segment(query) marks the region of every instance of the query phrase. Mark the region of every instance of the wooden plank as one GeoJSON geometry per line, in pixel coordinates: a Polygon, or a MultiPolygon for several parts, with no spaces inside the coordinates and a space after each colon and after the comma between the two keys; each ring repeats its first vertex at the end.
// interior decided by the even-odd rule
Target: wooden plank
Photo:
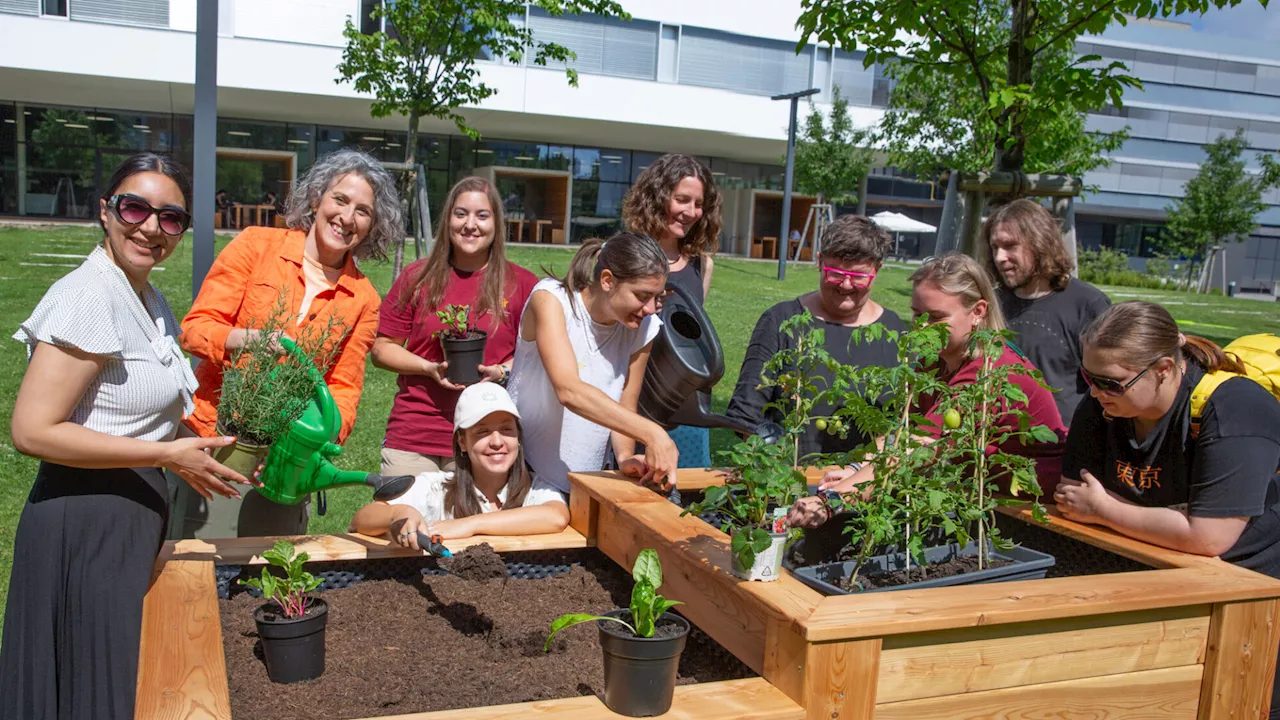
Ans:
{"type": "Polygon", "coordinates": [[[171,561],[163,564],[144,600],[139,659],[135,716],[139,720],[227,720],[231,717],[216,586],[212,563],[200,561],[171,561]]]}
{"type": "Polygon", "coordinates": [[[1149,544],[1120,534],[1102,526],[1079,523],[1067,519],[1051,504],[1045,504],[1050,520],[1043,526],[1033,519],[1030,509],[1025,507],[997,507],[1000,512],[1028,523],[1041,526],[1063,535],[1157,568],[1200,567],[1235,567],[1216,558],[1194,555],[1149,544]]]}
{"type": "Polygon", "coordinates": [[[586,490],[591,496],[599,500],[609,498],[613,504],[621,503],[667,502],[666,497],[648,488],[640,486],[633,481],[622,477],[615,471],[604,471],[585,473],[569,473],[568,477],[572,486],[579,486],[586,490]]]}
{"type": "Polygon", "coordinates": [[[800,704],[805,703],[806,661],[809,644],[805,639],[803,628],[790,619],[773,618],[766,622],[764,669],[761,674],[768,679],[771,684],[788,697],[800,704]]]}
{"type": "MultiPolygon", "coordinates": [[[[709,487],[723,485],[726,481],[728,468],[707,468],[705,469],[680,469],[678,476],[678,489],[683,490],[700,491],[709,487]]],[[[817,483],[828,469],[834,469],[834,466],[819,468],[804,468],[805,476],[810,483],[817,483]]]]}
{"type": "Polygon", "coordinates": [[[575,485],[571,487],[569,507],[570,511],[570,527],[590,541],[594,541],[597,535],[598,509],[598,503],[582,486],[575,485]]]}
{"type": "Polygon", "coordinates": [[[806,720],[871,720],[876,711],[876,688],[882,642],[878,638],[857,641],[809,645],[806,660],[806,720]]]}
{"type": "Polygon", "coordinates": [[[1204,683],[1201,696],[1199,719],[1204,720],[1218,720],[1266,717],[1270,706],[1273,678],[1276,671],[1277,645],[1280,639],[1280,602],[1272,599],[1247,602],[1218,604],[1214,607],[1204,668],[1204,683]]]}
{"type": "Polygon", "coordinates": [[[1209,628],[1210,605],[1141,612],[964,629],[885,638],[881,656],[877,697],[881,703],[975,692],[995,689],[1199,664],[1203,659],[1209,628]]]}
{"type": "Polygon", "coordinates": [[[1225,572],[1206,566],[1197,567],[942,588],[919,589],[824,598],[811,616],[803,621],[809,642],[872,637],[1093,615],[1103,615],[1160,608],[1280,597],[1280,582],[1257,573],[1225,572]]]}
{"type": "Polygon", "coordinates": [[[1191,720],[1195,718],[1199,699],[1202,665],[1192,665],[1133,673],[1034,685],[878,705],[875,711],[876,720],[971,720],[998,718],[1002,720],[1042,720],[1046,718],[1088,718],[1092,720],[1191,720]]]}
{"type": "MultiPolygon", "coordinates": [[[[162,561],[172,559],[213,561],[217,564],[265,564],[259,553],[271,548],[276,540],[285,539],[294,542],[299,551],[308,552],[312,561],[327,561],[390,558],[420,556],[421,552],[396,545],[385,539],[353,533],[335,535],[315,535],[284,537],[255,537],[206,540],[192,539],[166,542],[160,556],[162,561]]],[[[487,543],[498,552],[508,552],[582,548],[591,546],[586,538],[571,526],[560,533],[522,536],[478,536],[446,541],[445,545],[454,553],[472,545],[487,543]]]]}
{"type": "MultiPolygon", "coordinates": [[[[665,720],[798,720],[804,717],[803,709],[759,677],[739,680],[676,686],[671,711],[661,716],[665,720]]],[[[552,700],[497,706],[401,715],[378,719],[383,720],[591,720],[622,717],[608,710],[598,698],[593,695],[560,700],[552,700]]]]}

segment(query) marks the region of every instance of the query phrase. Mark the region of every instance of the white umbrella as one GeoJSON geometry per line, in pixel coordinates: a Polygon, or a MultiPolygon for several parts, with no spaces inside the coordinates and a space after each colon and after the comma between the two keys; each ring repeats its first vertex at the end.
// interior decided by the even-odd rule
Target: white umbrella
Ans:
{"type": "Polygon", "coordinates": [[[888,211],[884,211],[871,216],[871,220],[881,227],[891,232],[920,233],[936,232],[936,227],[920,221],[915,220],[899,213],[888,211]]]}
{"type": "Polygon", "coordinates": [[[899,233],[927,233],[936,232],[936,227],[920,221],[915,220],[899,213],[888,211],[883,211],[871,216],[871,220],[884,229],[894,233],[894,257],[899,256],[899,233]]]}

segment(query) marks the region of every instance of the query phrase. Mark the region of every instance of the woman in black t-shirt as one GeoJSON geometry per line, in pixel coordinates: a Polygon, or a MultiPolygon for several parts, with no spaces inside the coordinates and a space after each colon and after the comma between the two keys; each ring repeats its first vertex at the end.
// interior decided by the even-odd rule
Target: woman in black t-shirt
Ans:
{"type": "MultiPolygon", "coordinates": [[[[1244,370],[1209,340],[1181,334],[1173,318],[1160,305],[1132,300],[1112,306],[1084,331],[1082,368],[1091,396],[1079,405],[1068,436],[1063,477],[1054,496],[1059,510],[1070,520],[1103,525],[1145,542],[1197,555],[1213,556],[1280,579],[1280,485],[1276,473],[1280,463],[1280,405],[1267,389],[1245,377],[1228,379],[1213,391],[1198,419],[1198,433],[1191,422],[1191,392],[1207,372],[1244,370]]],[[[1271,718],[1280,718],[1280,687],[1273,694],[1271,718]]]]}

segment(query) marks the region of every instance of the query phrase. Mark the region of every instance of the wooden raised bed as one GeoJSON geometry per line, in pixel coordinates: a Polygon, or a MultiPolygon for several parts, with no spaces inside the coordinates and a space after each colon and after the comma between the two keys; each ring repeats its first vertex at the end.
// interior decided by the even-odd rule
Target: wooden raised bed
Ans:
{"type": "MultiPolygon", "coordinates": [[[[682,613],[762,677],[678,687],[670,718],[840,720],[1015,717],[1124,717],[1220,719],[1266,717],[1280,634],[1280,582],[1214,559],[1174,552],[1053,516],[1051,530],[1151,566],[1149,571],[825,598],[786,574],[776,583],[744,583],[729,573],[728,537],[657,495],[607,473],[572,474],[571,527],[557,535],[449,541],[452,550],[487,541],[499,552],[595,546],[627,569],[641,548],[657,548],[664,568],[663,595],[683,601],[682,613]]],[[[274,539],[256,538],[209,542],[192,540],[168,543],[157,563],[155,583],[145,598],[136,718],[230,718],[229,703],[213,567],[217,564],[257,564],[274,539]]],[[[594,696],[399,716],[400,720],[431,720],[616,717],[594,696]]],[[[295,538],[315,561],[403,557],[417,554],[367,536],[339,535],[295,538]]],[[[719,481],[710,471],[681,471],[681,487],[706,487],[719,481]]]]}

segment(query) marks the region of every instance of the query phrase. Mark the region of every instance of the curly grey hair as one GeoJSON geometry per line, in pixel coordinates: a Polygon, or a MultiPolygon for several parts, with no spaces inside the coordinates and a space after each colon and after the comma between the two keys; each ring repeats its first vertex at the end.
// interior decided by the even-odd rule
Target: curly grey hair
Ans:
{"type": "Polygon", "coordinates": [[[372,259],[385,261],[390,243],[404,236],[404,225],[402,203],[394,177],[374,158],[366,153],[351,149],[342,149],[323,156],[295,183],[285,205],[285,217],[289,227],[309,232],[314,220],[313,207],[318,205],[324,193],[343,176],[354,173],[366,180],[373,189],[374,198],[373,224],[368,236],[351,251],[357,260],[372,259]]]}

